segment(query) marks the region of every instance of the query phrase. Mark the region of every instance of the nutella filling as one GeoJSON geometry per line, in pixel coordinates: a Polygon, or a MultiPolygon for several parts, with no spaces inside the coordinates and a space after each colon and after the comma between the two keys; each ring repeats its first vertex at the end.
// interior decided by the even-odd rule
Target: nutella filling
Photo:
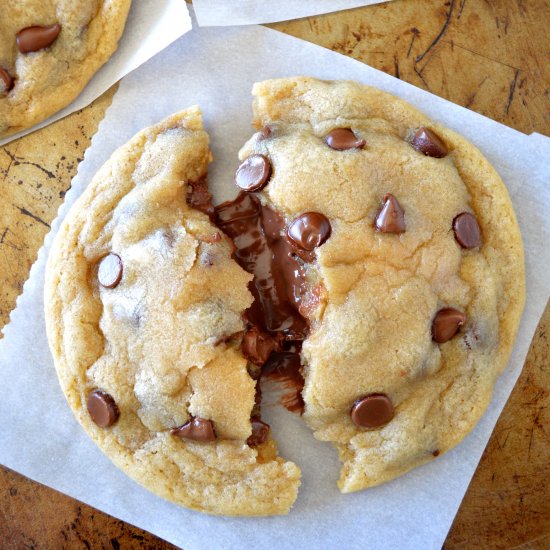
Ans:
{"type": "Polygon", "coordinates": [[[189,181],[188,184],[186,200],[189,206],[206,214],[212,219],[214,214],[214,208],[212,204],[212,194],[208,191],[207,175],[200,177],[197,181],[189,181]]]}
{"type": "Polygon", "coordinates": [[[255,301],[244,315],[247,326],[247,337],[243,341],[243,351],[251,363],[261,366],[261,375],[279,381],[286,390],[293,390],[282,397],[283,406],[294,412],[303,412],[304,403],[301,394],[304,383],[300,359],[301,346],[309,331],[309,324],[299,310],[303,297],[308,291],[304,263],[296,254],[295,248],[286,236],[286,225],[282,216],[271,208],[264,206],[256,196],[241,192],[235,200],[226,202],[215,208],[215,224],[231,238],[235,246],[234,258],[242,268],[255,276],[249,287],[255,301]]]}

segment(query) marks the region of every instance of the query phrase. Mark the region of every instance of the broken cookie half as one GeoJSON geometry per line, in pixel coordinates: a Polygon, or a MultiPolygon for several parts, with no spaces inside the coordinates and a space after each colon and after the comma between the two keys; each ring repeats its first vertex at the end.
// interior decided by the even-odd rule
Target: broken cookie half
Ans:
{"type": "MultiPolygon", "coordinates": [[[[258,131],[241,150],[236,182],[246,197],[252,192],[265,213],[276,212],[282,222],[281,238],[286,244],[274,243],[277,254],[285,257],[286,269],[274,266],[281,281],[274,286],[289,297],[306,322],[301,324],[273,318],[273,324],[259,327],[298,353],[297,370],[303,374],[303,417],[318,439],[335,444],[343,464],[338,487],[347,493],[385,482],[439,456],[460,442],[476,424],[489,403],[496,378],[505,367],[515,339],[525,299],[524,259],[520,232],[508,193],[496,171],[475,147],[464,138],[434,122],[406,102],[374,88],[349,81],[325,81],[300,77],[264,81],[254,85],[254,123],[258,131]],[[285,246],[293,251],[291,260],[281,252],[285,246]]],[[[269,303],[263,295],[274,292],[265,286],[261,265],[255,280],[261,303],[269,303]]],[[[263,216],[263,229],[268,241],[273,230],[273,215],[263,216]]]]}
{"type": "Polygon", "coordinates": [[[211,156],[199,109],[194,106],[142,131],[114,153],[70,211],[54,241],[48,263],[45,290],[46,317],[48,336],[60,383],[74,413],[90,436],[118,467],[154,493],[191,509],[226,515],[262,515],[287,513],[296,498],[300,477],[298,467],[279,458],[267,425],[261,422],[256,401],[256,380],[251,376],[240,347],[245,326],[241,313],[253,303],[247,286],[252,277],[232,259],[233,244],[210,220],[213,213],[205,177],[211,156]]]}

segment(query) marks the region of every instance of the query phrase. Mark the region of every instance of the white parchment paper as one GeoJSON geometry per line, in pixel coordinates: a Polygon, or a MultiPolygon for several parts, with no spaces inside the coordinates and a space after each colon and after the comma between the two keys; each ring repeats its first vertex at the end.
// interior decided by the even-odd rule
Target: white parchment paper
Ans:
{"type": "Polygon", "coordinates": [[[199,26],[219,26],[242,25],[269,23],[294,19],[331,12],[350,9],[390,1],[387,0],[258,0],[194,0],[193,4],[199,26]]]}
{"type": "Polygon", "coordinates": [[[198,28],[184,36],[127,77],[123,81],[83,161],[36,262],[0,344],[0,375],[4,389],[0,403],[0,462],[29,477],[156,534],[188,550],[220,548],[291,549],[341,548],[350,549],[440,549],[498,416],[522,368],[527,349],[550,292],[550,246],[549,139],[536,134],[529,137],[334,52],[261,27],[234,28],[198,28]],[[492,403],[478,426],[456,449],[392,482],[359,493],[341,495],[336,488],[339,466],[335,451],[327,444],[316,441],[298,417],[277,406],[265,407],[282,455],[301,466],[304,480],[295,506],[289,516],[264,518],[223,518],[192,512],[157,498],[130,480],[101,453],[76,423],[59,387],[46,341],[42,297],[45,262],[52,238],[67,211],[114,149],[128,140],[135,132],[175,111],[193,104],[201,104],[215,157],[210,177],[217,202],[235,195],[232,179],[237,163],[237,150],[251,134],[251,85],[259,79],[305,74],[328,79],[350,78],[392,92],[427,112],[431,117],[469,137],[495,165],[509,188],[518,215],[526,247],[528,301],[518,340],[507,369],[497,383],[492,403]]]}
{"type": "Polygon", "coordinates": [[[93,77],[77,98],[70,104],[47,119],[32,127],[21,132],[0,140],[0,146],[52,123],[88,105],[123,77],[142,64],[182,35],[191,29],[191,20],[184,0],[133,0],[123,35],[120,40],[118,48],[110,59],[93,77]]]}

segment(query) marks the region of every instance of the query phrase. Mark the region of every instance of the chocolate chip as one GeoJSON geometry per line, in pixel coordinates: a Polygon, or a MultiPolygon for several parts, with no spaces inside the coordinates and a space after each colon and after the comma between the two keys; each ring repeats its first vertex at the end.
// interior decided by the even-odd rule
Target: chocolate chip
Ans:
{"type": "Polygon", "coordinates": [[[351,149],[361,149],[366,145],[366,141],[357,137],[351,129],[347,128],[336,128],[329,133],[325,138],[325,143],[330,147],[335,150],[341,151],[351,149]]]}
{"type": "Polygon", "coordinates": [[[373,428],[381,427],[391,421],[394,415],[394,409],[391,400],[384,394],[371,394],[357,400],[352,407],[351,412],[351,419],[358,427],[373,428]]]}
{"type": "Polygon", "coordinates": [[[466,315],[462,312],[454,308],[444,308],[438,311],[432,323],[432,339],[438,343],[443,343],[448,341],[454,337],[466,320],[466,315]]]}
{"type": "Polygon", "coordinates": [[[306,212],[295,219],[287,228],[287,236],[295,245],[307,251],[311,251],[315,248],[323,244],[331,235],[331,225],[329,221],[323,214],[316,212],[306,212]]]}
{"type": "Polygon", "coordinates": [[[115,401],[109,394],[101,390],[97,389],[90,393],[87,400],[87,409],[90,416],[97,425],[103,428],[113,425],[118,419],[120,413],[115,401]]]}
{"type": "Polygon", "coordinates": [[[215,440],[216,436],[213,428],[213,424],[211,420],[200,418],[195,418],[180,427],[171,430],[171,434],[183,439],[188,439],[203,442],[210,442],[215,440]]]}
{"type": "Polygon", "coordinates": [[[440,455],[440,451],[437,449],[433,451],[432,452],[433,457],[438,457],[440,455]]]}
{"type": "Polygon", "coordinates": [[[463,212],[455,217],[452,225],[455,237],[460,246],[466,249],[470,249],[478,247],[482,243],[481,235],[481,231],[478,223],[475,217],[471,214],[467,212],[463,212]]]}
{"type": "Polygon", "coordinates": [[[244,355],[249,361],[258,366],[261,366],[265,363],[272,351],[278,350],[280,346],[276,339],[268,334],[261,331],[255,326],[246,331],[242,341],[241,348],[244,355]]]}
{"type": "Polygon", "coordinates": [[[446,157],[448,150],[444,143],[436,134],[424,127],[421,127],[415,134],[411,142],[413,148],[427,156],[438,158],[446,157]]]}
{"type": "Polygon", "coordinates": [[[50,46],[55,40],[61,31],[61,26],[57,23],[50,26],[33,26],[25,28],[18,32],[16,36],[16,41],[19,51],[22,53],[34,52],[50,46]]]}
{"type": "Polygon", "coordinates": [[[265,156],[258,154],[254,154],[247,158],[238,168],[235,177],[235,181],[238,187],[247,192],[257,191],[264,187],[268,181],[271,174],[271,165],[269,161],[265,156]]]}
{"type": "Polygon", "coordinates": [[[397,234],[405,232],[406,228],[404,214],[404,212],[396,198],[391,194],[387,193],[384,197],[383,202],[383,206],[376,218],[375,225],[377,230],[386,233],[393,233],[397,234]]]}
{"type": "Polygon", "coordinates": [[[259,446],[265,442],[268,438],[270,430],[270,426],[262,421],[257,417],[251,418],[252,433],[247,440],[247,444],[251,447],[259,446]]]}
{"type": "Polygon", "coordinates": [[[0,81],[3,82],[3,87],[0,87],[0,93],[4,93],[6,94],[12,89],[14,84],[14,80],[12,76],[8,73],[8,71],[1,67],[0,68],[0,81]]]}
{"type": "Polygon", "coordinates": [[[123,266],[121,258],[116,254],[110,253],[101,260],[98,270],[98,279],[100,284],[104,287],[109,288],[113,288],[117,286],[121,280],[123,271],[123,266]]]}

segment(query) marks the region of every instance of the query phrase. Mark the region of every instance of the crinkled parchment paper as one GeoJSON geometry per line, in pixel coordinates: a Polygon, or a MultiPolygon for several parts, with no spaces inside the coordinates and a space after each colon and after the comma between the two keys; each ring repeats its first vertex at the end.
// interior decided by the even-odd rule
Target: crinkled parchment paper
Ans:
{"type": "Polygon", "coordinates": [[[257,24],[283,21],[331,12],[350,9],[390,1],[388,0],[253,0],[194,0],[193,4],[199,25],[204,26],[224,26],[257,24]]]}

